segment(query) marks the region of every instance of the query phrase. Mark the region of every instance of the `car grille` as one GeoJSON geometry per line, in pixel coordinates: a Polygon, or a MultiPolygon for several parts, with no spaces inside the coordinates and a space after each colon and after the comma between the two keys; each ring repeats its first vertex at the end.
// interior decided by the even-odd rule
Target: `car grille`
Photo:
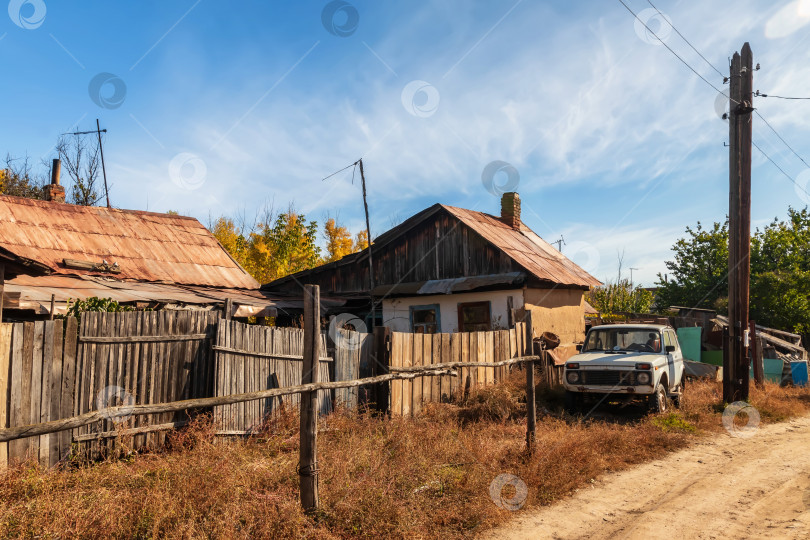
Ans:
{"type": "Polygon", "coordinates": [[[635,385],[636,381],[635,372],[631,371],[601,370],[586,370],[580,372],[581,376],[581,383],[588,385],[601,385],[618,386],[635,385]]]}

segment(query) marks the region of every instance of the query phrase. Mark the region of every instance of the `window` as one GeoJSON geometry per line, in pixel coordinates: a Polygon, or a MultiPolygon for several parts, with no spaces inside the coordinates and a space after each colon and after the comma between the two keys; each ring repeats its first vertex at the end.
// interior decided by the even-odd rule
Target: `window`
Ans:
{"type": "Polygon", "coordinates": [[[410,310],[411,328],[413,333],[419,333],[434,334],[440,332],[439,307],[436,303],[432,305],[411,306],[410,310]]]}
{"type": "Polygon", "coordinates": [[[648,352],[661,352],[661,342],[659,333],[645,328],[635,328],[629,327],[601,329],[597,328],[589,330],[582,352],[597,351],[623,351],[648,352]]]}
{"type": "Polygon", "coordinates": [[[458,310],[459,331],[464,332],[483,331],[487,331],[491,330],[490,301],[482,302],[458,303],[458,310]]]}

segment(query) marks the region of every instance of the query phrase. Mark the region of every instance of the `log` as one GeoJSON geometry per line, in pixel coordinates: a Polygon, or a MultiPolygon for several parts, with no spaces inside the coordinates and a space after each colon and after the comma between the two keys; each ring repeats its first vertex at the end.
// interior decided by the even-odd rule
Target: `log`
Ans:
{"type": "Polygon", "coordinates": [[[427,366],[423,371],[411,373],[394,373],[349,381],[323,382],[306,384],[283,388],[271,389],[253,392],[208,398],[192,399],[166,403],[111,407],[89,412],[73,417],[44,423],[4,429],[0,429],[0,442],[3,442],[52,433],[83,426],[109,418],[130,415],[134,416],[177,412],[195,408],[204,408],[264,399],[310,391],[328,390],[342,388],[349,388],[395,380],[410,380],[425,376],[456,376],[457,372],[451,369],[437,369],[432,366],[427,366]]]}
{"type": "MultiPolygon", "coordinates": [[[[257,352],[234,348],[215,345],[211,347],[214,351],[221,353],[228,353],[265,358],[290,360],[297,361],[302,361],[304,356],[296,355],[291,355],[276,353],[257,352]]],[[[330,357],[319,357],[319,362],[331,362],[334,360],[330,357]]]]}
{"type": "MultiPolygon", "coordinates": [[[[300,413],[299,446],[299,462],[298,471],[300,487],[300,498],[303,509],[308,513],[317,510],[319,504],[318,487],[317,436],[318,392],[309,390],[301,393],[300,413]]],[[[320,319],[320,293],[318,285],[304,285],[304,334],[302,371],[301,380],[303,384],[318,384],[319,373],[320,319]]]]}
{"type": "MultiPolygon", "coordinates": [[[[531,362],[540,360],[541,356],[523,356],[496,362],[455,362],[435,364],[431,364],[427,366],[436,369],[448,369],[474,367],[499,367],[527,362],[531,362]]],[[[423,370],[424,366],[409,366],[407,367],[390,367],[388,371],[398,373],[417,372],[423,370]]]]}
{"type": "Polygon", "coordinates": [[[191,341],[197,341],[209,338],[207,334],[187,334],[185,335],[153,336],[81,336],[79,339],[80,343],[151,343],[168,342],[191,341]]]}

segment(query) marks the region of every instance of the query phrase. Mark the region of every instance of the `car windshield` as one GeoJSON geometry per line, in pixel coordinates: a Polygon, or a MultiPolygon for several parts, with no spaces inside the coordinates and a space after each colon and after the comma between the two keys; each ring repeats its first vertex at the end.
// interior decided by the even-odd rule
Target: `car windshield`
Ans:
{"type": "Polygon", "coordinates": [[[595,351],[621,351],[655,353],[660,353],[662,340],[659,331],[641,328],[611,328],[609,329],[592,329],[588,334],[582,352],[595,351]]]}

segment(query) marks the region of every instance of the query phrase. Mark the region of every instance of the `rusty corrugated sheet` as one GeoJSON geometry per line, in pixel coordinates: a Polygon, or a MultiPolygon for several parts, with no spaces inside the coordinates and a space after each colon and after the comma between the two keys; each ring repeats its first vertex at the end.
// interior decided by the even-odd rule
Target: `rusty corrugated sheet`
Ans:
{"type": "Polygon", "coordinates": [[[450,206],[442,205],[449,212],[488,241],[500,249],[540,280],[566,285],[592,287],[602,285],[599,281],[551,246],[525,225],[518,231],[494,216],[480,212],[450,206]]]}
{"type": "MultiPolygon", "coordinates": [[[[5,283],[6,307],[31,310],[43,314],[49,312],[51,295],[55,295],[55,313],[63,315],[68,300],[86,299],[91,297],[110,298],[120,303],[149,303],[156,302],[187,306],[211,307],[222,303],[230,297],[237,307],[236,316],[271,316],[287,310],[298,311],[303,309],[303,299],[278,298],[265,295],[257,290],[214,288],[138,282],[120,282],[96,276],[72,276],[50,275],[40,277],[20,276],[5,283]]],[[[321,304],[326,308],[342,306],[346,301],[322,297],[321,304]]]]}
{"type": "Polygon", "coordinates": [[[260,285],[235,262],[198,220],[188,217],[139,211],[80,206],[8,196],[0,196],[0,246],[17,256],[39,262],[59,274],[98,274],[98,272],[65,268],[62,262],[65,258],[100,263],[105,259],[110,265],[118,263],[122,272],[115,275],[116,279],[234,288],[256,289],[260,285]]]}

